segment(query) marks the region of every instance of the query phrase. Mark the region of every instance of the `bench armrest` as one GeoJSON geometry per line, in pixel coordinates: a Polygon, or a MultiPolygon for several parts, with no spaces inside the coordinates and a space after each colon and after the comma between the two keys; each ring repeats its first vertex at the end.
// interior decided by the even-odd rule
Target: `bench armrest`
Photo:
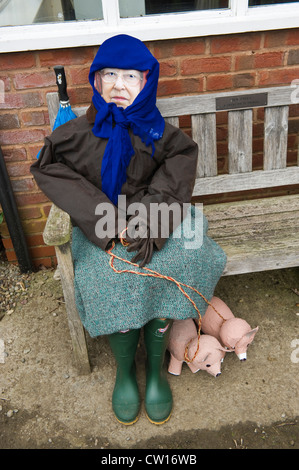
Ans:
{"type": "Polygon", "coordinates": [[[70,241],[71,225],[70,216],[65,212],[53,204],[50,211],[45,228],[43,234],[44,241],[47,245],[54,246],[58,246],[66,243],[70,241]]]}

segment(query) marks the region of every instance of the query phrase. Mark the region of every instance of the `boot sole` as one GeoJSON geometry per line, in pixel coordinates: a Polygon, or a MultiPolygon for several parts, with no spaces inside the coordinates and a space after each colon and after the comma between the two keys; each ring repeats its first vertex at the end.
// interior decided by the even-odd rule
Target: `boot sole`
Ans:
{"type": "Polygon", "coordinates": [[[165,420],[161,421],[155,421],[150,418],[147,413],[148,412],[145,412],[146,416],[148,419],[152,424],[161,425],[165,423],[170,419],[171,415],[171,412],[169,415],[165,420]]]}
{"type": "Polygon", "coordinates": [[[115,416],[116,419],[119,423],[127,426],[135,424],[138,420],[139,418],[139,414],[133,421],[127,422],[122,421],[118,418],[115,416]]]}

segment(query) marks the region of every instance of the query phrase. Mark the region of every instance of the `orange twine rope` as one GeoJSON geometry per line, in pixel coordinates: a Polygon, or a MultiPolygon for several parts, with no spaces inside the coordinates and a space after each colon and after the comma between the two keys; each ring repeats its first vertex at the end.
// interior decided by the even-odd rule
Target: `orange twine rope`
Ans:
{"type": "MultiPolygon", "coordinates": [[[[198,334],[197,347],[195,353],[191,360],[188,356],[188,348],[191,341],[187,344],[185,351],[184,358],[186,362],[191,363],[196,356],[199,348],[199,344],[201,323],[201,315],[199,310],[195,303],[187,293],[183,287],[189,288],[195,292],[201,297],[202,297],[207,304],[212,307],[217,314],[225,321],[223,317],[207,299],[197,290],[193,287],[176,280],[169,276],[164,275],[153,270],[147,267],[140,268],[138,264],[127,260],[122,258],[118,256],[114,253],[111,252],[115,246],[115,242],[113,240],[111,248],[107,250],[107,253],[110,257],[109,264],[115,273],[121,274],[122,273],[131,273],[137,275],[149,277],[153,277],[162,279],[167,280],[174,283],[183,294],[191,303],[196,311],[198,315],[199,324],[198,325],[198,334]],[[117,259],[137,268],[145,270],[147,272],[139,272],[132,269],[117,269],[114,265],[114,260],[117,259]]],[[[128,229],[124,229],[120,235],[120,240],[123,246],[128,246],[129,244],[123,237],[123,233],[128,229]]]]}

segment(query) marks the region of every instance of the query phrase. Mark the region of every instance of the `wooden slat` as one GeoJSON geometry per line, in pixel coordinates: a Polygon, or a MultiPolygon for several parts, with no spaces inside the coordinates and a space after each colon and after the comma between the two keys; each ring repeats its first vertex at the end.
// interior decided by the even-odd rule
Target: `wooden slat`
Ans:
{"type": "MultiPolygon", "coordinates": [[[[157,106],[164,117],[174,117],[186,115],[212,113],[216,112],[216,99],[223,97],[232,97],[240,95],[251,95],[258,94],[262,92],[268,94],[268,102],[267,107],[280,106],[292,104],[291,98],[293,90],[293,88],[288,86],[286,87],[277,87],[249,90],[245,90],[234,92],[215,93],[198,95],[177,97],[158,99],[157,102],[157,106]]],[[[86,111],[87,107],[79,108],[72,106],[73,109],[76,114],[80,115],[86,111]]],[[[50,95],[56,95],[57,102],[58,104],[58,96],[56,92],[46,94],[48,99],[52,99],[50,95]]]]}
{"type": "Polygon", "coordinates": [[[192,138],[198,145],[199,150],[198,155],[197,177],[209,176],[213,176],[217,175],[217,157],[216,134],[216,113],[211,113],[203,115],[191,115],[192,127],[192,138]]]}
{"type": "Polygon", "coordinates": [[[228,146],[229,168],[229,174],[249,172],[252,171],[252,110],[231,111],[228,114],[228,146]]]}
{"type": "Polygon", "coordinates": [[[224,275],[238,274],[298,266],[299,262],[299,194],[290,196],[279,197],[210,205],[204,207],[204,212],[209,222],[209,229],[208,233],[226,252],[228,259],[224,275]]]}
{"type": "Polygon", "coordinates": [[[53,128],[54,124],[59,108],[59,100],[58,93],[54,92],[52,93],[48,93],[47,96],[47,101],[49,116],[51,129],[53,128]]]}
{"type": "Polygon", "coordinates": [[[73,354],[74,361],[79,375],[89,374],[91,372],[85,335],[84,328],[77,310],[76,305],[74,289],[74,276],[72,256],[70,243],[66,243],[66,244],[55,247],[63,291],[64,296],[70,334],[72,342],[73,354]]]}
{"type": "Polygon", "coordinates": [[[223,97],[234,97],[240,95],[250,95],[259,94],[262,92],[268,94],[268,102],[266,106],[279,106],[292,104],[292,92],[294,91],[292,87],[287,86],[285,87],[276,87],[238,91],[234,92],[215,93],[198,95],[167,98],[157,100],[157,106],[164,117],[211,113],[216,112],[216,99],[223,97]]]}
{"type": "Polygon", "coordinates": [[[166,121],[172,125],[176,127],[179,127],[179,118],[177,117],[169,117],[164,119],[166,120],[166,121]]]}
{"type": "Polygon", "coordinates": [[[277,187],[282,186],[295,185],[299,184],[299,166],[295,166],[284,169],[266,171],[260,170],[252,172],[228,175],[219,175],[215,177],[198,178],[195,183],[193,194],[193,196],[197,196],[213,194],[218,194],[228,192],[235,192],[255,189],[277,187]]]}
{"type": "Polygon", "coordinates": [[[285,168],[287,160],[287,151],[288,129],[288,106],[282,106],[278,107],[265,108],[265,120],[264,127],[265,131],[264,140],[264,169],[268,170],[285,168]]]}

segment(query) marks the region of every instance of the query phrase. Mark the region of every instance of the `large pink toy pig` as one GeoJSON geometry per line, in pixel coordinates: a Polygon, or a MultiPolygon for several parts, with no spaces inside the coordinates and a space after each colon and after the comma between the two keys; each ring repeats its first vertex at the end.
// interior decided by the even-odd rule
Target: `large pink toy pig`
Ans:
{"type": "Polygon", "coordinates": [[[221,363],[227,351],[219,342],[217,339],[209,335],[201,335],[198,342],[198,336],[197,329],[193,320],[191,319],[187,319],[185,320],[174,320],[170,334],[168,347],[170,354],[170,361],[168,369],[168,372],[174,375],[180,375],[181,373],[183,362],[186,362],[192,372],[195,373],[201,370],[205,370],[214,377],[221,375],[221,363]],[[186,347],[187,349],[187,359],[185,356],[186,347]],[[190,362],[186,359],[193,360],[190,362]]]}
{"type": "Polygon", "coordinates": [[[227,305],[220,299],[216,297],[213,297],[210,303],[214,306],[217,312],[209,305],[207,310],[201,321],[201,329],[203,333],[211,335],[218,339],[223,346],[229,348],[230,351],[234,351],[242,362],[247,359],[247,348],[253,340],[255,335],[258,331],[258,327],[251,329],[250,325],[245,320],[235,317],[227,305]]]}

